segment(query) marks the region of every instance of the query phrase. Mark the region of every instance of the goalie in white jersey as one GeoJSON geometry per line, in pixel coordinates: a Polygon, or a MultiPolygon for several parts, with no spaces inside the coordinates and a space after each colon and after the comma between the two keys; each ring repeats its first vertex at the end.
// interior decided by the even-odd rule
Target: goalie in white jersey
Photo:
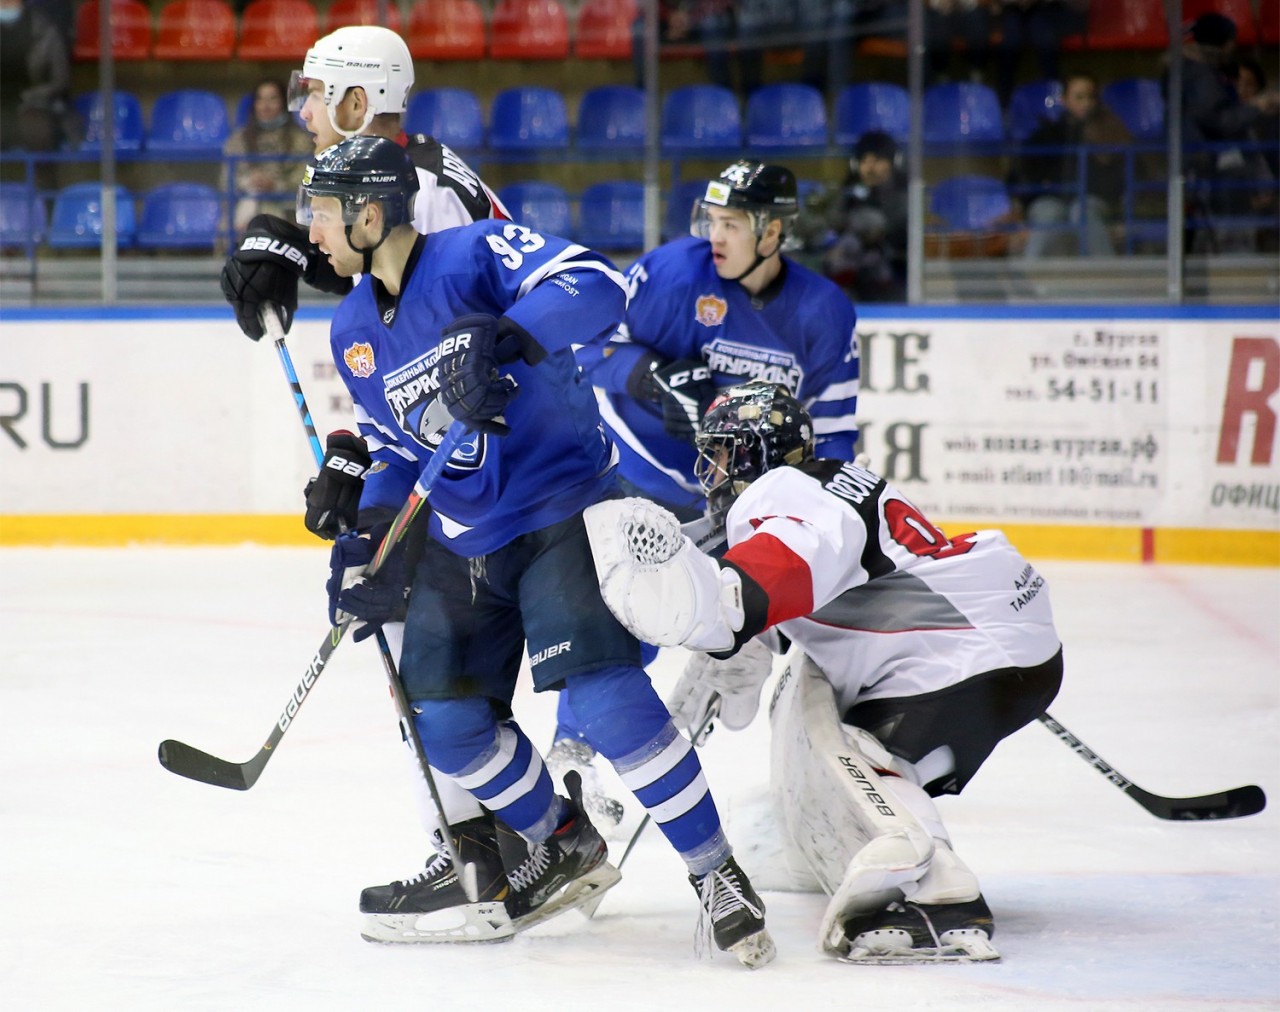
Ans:
{"type": "Polygon", "coordinates": [[[995,959],[992,918],[973,873],[955,853],[932,797],[961,791],[999,741],[1045,712],[1061,685],[1062,655],[1043,577],[994,529],[948,538],[884,478],[850,462],[814,459],[810,417],[784,387],[756,382],[725,390],[707,411],[697,443],[709,514],[724,525],[728,549],[719,561],[698,552],[669,513],[643,499],[599,503],[585,513],[605,600],[623,624],[644,641],[696,650],[671,703],[676,722],[694,728],[717,704],[725,726],[740,730],[753,719],[774,652],[793,642],[800,652],[778,681],[771,707],[773,803],[794,848],[830,898],[820,931],[820,945],[833,956],[865,963],[995,959]]]}

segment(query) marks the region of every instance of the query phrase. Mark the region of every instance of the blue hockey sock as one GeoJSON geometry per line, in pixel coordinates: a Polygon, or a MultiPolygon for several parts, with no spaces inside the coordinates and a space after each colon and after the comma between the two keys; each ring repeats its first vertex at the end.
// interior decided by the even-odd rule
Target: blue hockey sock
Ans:
{"type": "Polygon", "coordinates": [[[607,758],[696,876],[718,867],[732,852],[722,830],[715,803],[708,789],[698,756],[689,741],[677,732],[667,710],[642,670],[632,667],[612,667],[567,678],[572,708],[589,743],[607,758]]]}
{"type": "MultiPolygon", "coordinates": [[[[557,710],[557,724],[553,740],[570,739],[590,744],[570,704],[569,693],[562,690],[558,695],[557,710]]],[[[660,647],[640,642],[641,666],[647,668],[657,657],[660,647]]]]}
{"type": "Polygon", "coordinates": [[[513,720],[498,722],[487,700],[479,698],[447,700],[429,700],[414,702],[414,721],[432,764],[455,780],[498,817],[532,843],[545,839],[558,827],[563,815],[562,800],[556,795],[542,759],[526,735],[513,720]]]}

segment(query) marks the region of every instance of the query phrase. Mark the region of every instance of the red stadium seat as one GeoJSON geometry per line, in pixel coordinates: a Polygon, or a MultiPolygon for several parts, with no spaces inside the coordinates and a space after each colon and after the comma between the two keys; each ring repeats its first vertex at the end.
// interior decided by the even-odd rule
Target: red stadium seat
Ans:
{"type": "Polygon", "coordinates": [[[633,24],[637,16],[636,0],[586,0],[579,12],[574,47],[575,55],[581,59],[631,59],[633,44],[633,24]]]}
{"type": "Polygon", "coordinates": [[[490,56],[495,59],[566,59],[569,54],[568,18],[565,10],[557,0],[499,0],[493,11],[491,25],[490,56]]]}
{"type": "Polygon", "coordinates": [[[318,21],[315,10],[309,0],[253,0],[243,9],[237,57],[248,60],[301,60],[318,36],[318,21]]]}
{"type": "Polygon", "coordinates": [[[328,34],[341,27],[354,26],[383,26],[399,34],[402,26],[402,19],[397,0],[383,0],[384,15],[379,17],[379,0],[335,0],[325,14],[322,34],[328,34]]]}
{"type": "MultiPolygon", "coordinates": [[[[139,0],[112,0],[110,9],[112,52],[115,61],[138,61],[147,59],[151,54],[153,39],[153,29],[150,9],[139,0]]],[[[100,58],[99,31],[100,5],[98,0],[88,0],[77,9],[73,53],[76,61],[94,61],[100,58]]]]}
{"type": "MultiPolygon", "coordinates": [[[[1249,46],[1258,42],[1258,33],[1254,18],[1252,0],[1184,0],[1182,10],[1184,23],[1189,23],[1202,14],[1213,12],[1229,17],[1235,24],[1237,29],[1237,44],[1249,46]]],[[[1264,10],[1267,3],[1263,0],[1264,10]]]]}
{"type": "Polygon", "coordinates": [[[233,10],[225,0],[175,0],[161,10],[157,22],[157,33],[154,55],[156,59],[206,61],[225,61],[231,59],[234,52],[236,39],[236,20],[233,10]]]}
{"type": "Polygon", "coordinates": [[[416,0],[410,11],[407,42],[413,58],[427,60],[480,60],[485,56],[486,38],[484,12],[475,0],[416,0]]]}
{"type": "Polygon", "coordinates": [[[1259,37],[1262,44],[1270,46],[1280,45],[1280,0],[1260,0],[1258,11],[1258,17],[1259,37]]]}
{"type": "Polygon", "coordinates": [[[1170,44],[1163,0],[1106,0],[1089,4],[1086,33],[1087,47],[1093,50],[1165,49],[1170,44]]]}

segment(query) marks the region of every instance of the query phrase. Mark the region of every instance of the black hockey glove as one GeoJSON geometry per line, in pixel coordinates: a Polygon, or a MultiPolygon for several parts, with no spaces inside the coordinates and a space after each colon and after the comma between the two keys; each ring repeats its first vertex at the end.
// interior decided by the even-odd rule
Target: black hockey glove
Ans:
{"type": "Polygon", "coordinates": [[[348,431],[340,430],[328,435],[326,452],[317,476],[309,481],[305,490],[306,509],[304,521],[308,530],[325,540],[333,540],[345,531],[356,526],[359,503],[364,481],[372,462],[364,439],[348,431]]]}
{"type": "Polygon", "coordinates": [[[654,369],[652,373],[652,380],[659,394],[659,402],[662,409],[664,430],[673,437],[693,444],[702,417],[717,393],[717,389],[711,377],[711,370],[705,362],[691,359],[680,359],[654,369]]]}
{"type": "Polygon", "coordinates": [[[334,627],[349,617],[359,621],[353,632],[354,641],[359,642],[376,633],[385,622],[404,620],[407,594],[407,554],[401,545],[393,549],[381,568],[371,577],[364,577],[364,572],[375,556],[382,540],[390,530],[390,524],[381,524],[371,529],[344,533],[336,539],[331,552],[331,572],[325,587],[329,598],[329,620],[334,627]]]}
{"type": "Polygon", "coordinates": [[[315,245],[310,242],[307,230],[274,215],[260,214],[251,220],[239,247],[225,262],[221,277],[223,295],[235,310],[237,321],[243,332],[255,341],[264,336],[259,316],[263,303],[274,303],[284,312],[283,328],[288,333],[298,302],[298,279],[331,294],[344,294],[352,289],[351,279],[339,277],[315,245]]]}
{"type": "Polygon", "coordinates": [[[442,330],[440,366],[441,398],[451,416],[473,430],[500,436],[509,434],[510,427],[498,419],[518,392],[514,378],[499,373],[499,366],[522,359],[533,366],[547,354],[540,344],[519,325],[505,318],[499,319],[487,314],[470,314],[458,318],[442,330]]]}

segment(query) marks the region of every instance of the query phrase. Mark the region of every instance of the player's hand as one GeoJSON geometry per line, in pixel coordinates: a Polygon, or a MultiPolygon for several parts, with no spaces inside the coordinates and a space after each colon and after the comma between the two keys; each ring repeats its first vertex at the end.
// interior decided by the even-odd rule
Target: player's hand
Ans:
{"type": "Polygon", "coordinates": [[[305,490],[306,511],[304,521],[308,530],[325,540],[335,540],[341,533],[356,526],[359,503],[364,481],[372,462],[364,439],[348,431],[340,430],[329,435],[326,452],[317,476],[309,481],[305,490]]]}
{"type": "Polygon", "coordinates": [[[773,653],[758,639],[752,639],[731,657],[721,660],[704,653],[693,653],[673,695],[670,708],[676,723],[690,731],[699,726],[712,699],[718,696],[720,700],[720,719],[728,730],[741,730],[749,725],[758,711],[761,690],[772,671],[773,653]]]}
{"type": "Polygon", "coordinates": [[[306,231],[275,216],[260,213],[251,220],[239,247],[228,258],[221,273],[221,288],[224,296],[234,309],[237,321],[244,334],[256,341],[264,335],[259,313],[263,303],[271,303],[279,307],[283,315],[283,329],[287,334],[298,304],[298,279],[314,267],[314,262],[321,257],[318,250],[309,242],[306,231]]]}
{"type": "Polygon", "coordinates": [[[670,436],[692,443],[697,432],[702,417],[717,393],[709,366],[704,362],[691,359],[680,359],[653,370],[652,379],[659,394],[659,402],[662,409],[664,429],[670,436]]]}
{"type": "Polygon", "coordinates": [[[334,627],[349,618],[358,622],[353,631],[353,640],[359,642],[378,631],[385,622],[403,620],[406,610],[407,588],[407,556],[403,548],[393,549],[379,570],[371,576],[364,575],[391,526],[387,524],[364,530],[347,532],[337,538],[331,551],[330,575],[325,587],[329,597],[329,618],[334,627]]]}
{"type": "Polygon", "coordinates": [[[513,378],[499,373],[499,366],[521,357],[518,339],[499,339],[499,319],[487,314],[470,314],[458,318],[442,330],[440,365],[441,399],[452,417],[470,429],[493,435],[507,435],[512,430],[500,417],[519,391],[513,378]]]}

